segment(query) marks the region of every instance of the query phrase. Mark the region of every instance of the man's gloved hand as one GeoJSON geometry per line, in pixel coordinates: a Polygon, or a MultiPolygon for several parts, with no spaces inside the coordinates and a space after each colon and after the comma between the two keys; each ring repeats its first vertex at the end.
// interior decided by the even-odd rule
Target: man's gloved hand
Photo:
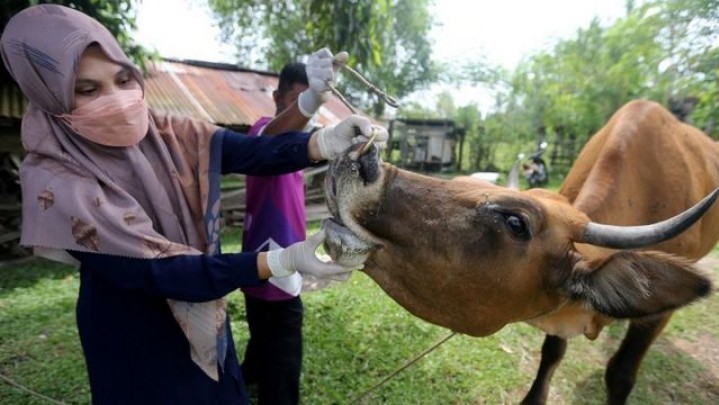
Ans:
{"type": "Polygon", "coordinates": [[[286,277],[298,272],[305,274],[310,274],[320,278],[335,278],[339,275],[351,272],[355,268],[348,268],[333,262],[322,262],[315,254],[316,249],[325,240],[325,231],[321,230],[304,241],[295,243],[283,249],[271,250],[267,252],[267,262],[273,277],[286,277]]]}
{"type": "Polygon", "coordinates": [[[298,106],[301,112],[305,117],[310,118],[320,107],[326,101],[331,89],[330,85],[334,85],[336,72],[348,61],[348,52],[340,52],[334,56],[326,47],[312,54],[311,54],[306,64],[306,68],[308,83],[309,87],[298,96],[298,106]]]}
{"type": "Polygon", "coordinates": [[[316,133],[319,152],[323,159],[331,160],[344,151],[353,144],[367,142],[371,136],[373,129],[376,133],[374,144],[381,148],[385,148],[388,137],[388,132],[384,127],[373,125],[369,119],[365,117],[357,115],[353,115],[332,126],[321,128],[316,133]]]}

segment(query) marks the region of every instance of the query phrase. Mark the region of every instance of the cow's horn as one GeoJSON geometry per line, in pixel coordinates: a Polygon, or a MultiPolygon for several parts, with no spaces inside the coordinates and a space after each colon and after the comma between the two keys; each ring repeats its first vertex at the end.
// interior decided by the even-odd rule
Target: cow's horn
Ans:
{"type": "Polygon", "coordinates": [[[587,224],[582,239],[578,242],[591,244],[604,247],[619,249],[629,249],[645,247],[667,240],[681,233],[693,224],[708,210],[719,195],[719,189],[716,189],[697,204],[685,211],[671,218],[654,224],[637,226],[627,226],[605,225],[591,222],[587,224]]]}

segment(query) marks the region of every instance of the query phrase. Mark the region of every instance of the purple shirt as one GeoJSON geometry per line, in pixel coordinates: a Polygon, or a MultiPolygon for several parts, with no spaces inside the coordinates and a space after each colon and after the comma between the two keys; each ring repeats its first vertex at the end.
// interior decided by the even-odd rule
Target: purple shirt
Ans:
{"type": "MultiPolygon", "coordinates": [[[[306,222],[304,176],[302,170],[292,173],[270,176],[246,176],[246,208],[242,248],[243,252],[265,251],[285,247],[305,239],[306,231],[306,222]]],[[[241,289],[247,294],[254,297],[271,301],[289,299],[299,294],[301,283],[301,276],[296,274],[292,276],[280,279],[274,279],[260,287],[251,287],[241,289]]],[[[260,136],[262,130],[273,118],[264,116],[254,124],[248,134],[252,136],[260,136]]]]}

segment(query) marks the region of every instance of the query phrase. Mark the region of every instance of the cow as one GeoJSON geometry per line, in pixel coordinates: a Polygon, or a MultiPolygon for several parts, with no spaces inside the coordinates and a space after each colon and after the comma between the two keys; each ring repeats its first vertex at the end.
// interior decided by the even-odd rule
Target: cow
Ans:
{"type": "Polygon", "coordinates": [[[465,177],[445,180],[407,171],[380,161],[377,148],[355,145],[330,165],[324,184],[326,201],[332,216],[322,223],[326,231],[325,250],[337,262],[359,266],[394,300],[417,317],[463,334],[487,337],[510,323],[525,322],[546,333],[537,375],[522,403],[545,404],[552,375],[564,356],[568,339],[580,335],[593,340],[614,319],[628,319],[628,330],[617,352],[610,358],[604,375],[608,404],[624,404],[633,388],[642,357],[668,322],[673,311],[713,292],[711,275],[694,264],[715,246],[719,237],[719,207],[712,206],[719,188],[719,149],[706,134],[679,121],[658,103],[638,99],[623,106],[585,145],[558,192],[539,189],[520,191],[465,177]]]}

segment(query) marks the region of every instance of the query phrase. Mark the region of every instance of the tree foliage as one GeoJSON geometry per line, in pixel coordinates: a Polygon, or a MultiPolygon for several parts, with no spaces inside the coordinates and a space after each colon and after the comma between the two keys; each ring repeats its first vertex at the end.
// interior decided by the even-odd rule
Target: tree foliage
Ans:
{"type": "Polygon", "coordinates": [[[485,117],[482,126],[488,133],[499,132],[499,138],[519,143],[537,142],[544,137],[559,143],[571,140],[577,144],[571,153],[576,153],[586,140],[602,126],[617,109],[632,99],[643,98],[653,99],[670,108],[689,99],[697,102],[689,120],[712,135],[719,117],[716,101],[719,97],[719,52],[717,48],[719,29],[719,0],[651,0],[640,4],[627,0],[626,15],[605,27],[596,19],[572,36],[558,41],[553,47],[528,56],[508,76],[492,78],[485,75],[485,80],[507,81],[508,87],[497,92],[495,110],[485,117]]]}
{"type": "MultiPolygon", "coordinates": [[[[277,71],[288,61],[297,60],[323,47],[327,47],[334,52],[347,51],[350,55],[349,64],[390,95],[401,98],[426,85],[437,77],[437,69],[431,61],[431,45],[427,36],[433,24],[428,11],[429,0],[209,0],[210,6],[219,22],[224,38],[236,44],[242,64],[277,71]]],[[[362,85],[353,79],[339,82],[340,89],[346,92],[351,101],[366,108],[371,107],[377,115],[383,112],[384,104],[370,95],[362,85]]]]}
{"type": "MultiPolygon", "coordinates": [[[[74,8],[87,14],[99,21],[114,35],[127,54],[140,66],[144,68],[145,62],[150,55],[147,51],[136,43],[129,33],[136,29],[136,11],[139,0],[59,0],[53,1],[31,0],[5,0],[0,6],[0,32],[2,32],[10,18],[25,8],[42,3],[50,3],[59,4],[74,8]]],[[[6,79],[8,75],[3,65],[0,69],[0,80],[6,79]]]]}

